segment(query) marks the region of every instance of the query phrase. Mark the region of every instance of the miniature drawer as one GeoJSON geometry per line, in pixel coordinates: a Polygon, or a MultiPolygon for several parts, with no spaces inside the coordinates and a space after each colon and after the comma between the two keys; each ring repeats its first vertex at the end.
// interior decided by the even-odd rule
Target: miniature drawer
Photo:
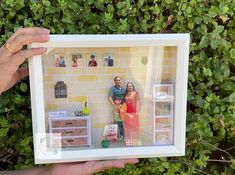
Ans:
{"type": "Polygon", "coordinates": [[[169,144],[173,144],[173,130],[169,131],[160,131],[155,133],[155,145],[162,145],[169,144]]]}
{"type": "Polygon", "coordinates": [[[171,117],[167,118],[155,118],[155,124],[156,122],[155,129],[158,130],[168,130],[172,129],[173,125],[173,118],[169,118],[171,117]]]}
{"type": "Polygon", "coordinates": [[[88,138],[86,137],[82,137],[80,138],[62,138],[62,147],[78,146],[84,146],[89,145],[88,140],[88,138]]]}
{"type": "Polygon", "coordinates": [[[86,127],[87,125],[87,120],[83,119],[79,120],[71,120],[67,119],[69,120],[54,120],[50,121],[52,122],[52,128],[56,128],[67,127],[86,127]]]}
{"type": "Polygon", "coordinates": [[[74,129],[53,129],[52,132],[55,133],[61,133],[62,138],[64,136],[86,136],[88,134],[87,129],[88,128],[78,128],[74,129]]]}

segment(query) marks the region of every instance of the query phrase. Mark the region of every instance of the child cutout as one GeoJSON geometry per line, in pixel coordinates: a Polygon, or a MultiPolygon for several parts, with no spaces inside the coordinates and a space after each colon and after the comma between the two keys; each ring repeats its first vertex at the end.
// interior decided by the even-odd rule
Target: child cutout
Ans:
{"type": "Polygon", "coordinates": [[[121,98],[119,97],[115,97],[114,100],[114,104],[115,104],[113,108],[113,122],[118,125],[119,138],[120,140],[124,140],[124,129],[122,117],[121,118],[123,111],[124,113],[123,109],[125,108],[125,103],[121,104],[121,98]]]}

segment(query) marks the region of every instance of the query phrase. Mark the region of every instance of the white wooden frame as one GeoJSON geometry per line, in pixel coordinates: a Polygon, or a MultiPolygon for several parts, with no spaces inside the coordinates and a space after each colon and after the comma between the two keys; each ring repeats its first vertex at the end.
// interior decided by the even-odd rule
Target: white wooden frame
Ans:
{"type": "Polygon", "coordinates": [[[185,153],[185,139],[186,117],[187,84],[188,72],[189,42],[189,34],[149,34],[137,35],[133,34],[131,35],[50,35],[50,41],[46,43],[35,43],[29,46],[30,48],[45,47],[49,50],[52,48],[64,48],[79,47],[83,48],[96,47],[124,47],[147,46],[151,47],[158,46],[177,46],[176,78],[175,89],[175,103],[174,110],[175,108],[174,131],[174,140],[173,145],[157,146],[132,147],[120,148],[98,149],[76,150],[62,151],[60,158],[54,158],[50,156],[41,158],[39,150],[40,150],[40,146],[38,143],[36,135],[38,133],[46,133],[45,123],[44,98],[42,94],[44,94],[43,85],[43,77],[41,56],[35,56],[29,60],[30,82],[33,126],[35,163],[48,163],[63,162],[82,161],[93,160],[116,159],[133,158],[156,157],[183,156],[185,153]]]}

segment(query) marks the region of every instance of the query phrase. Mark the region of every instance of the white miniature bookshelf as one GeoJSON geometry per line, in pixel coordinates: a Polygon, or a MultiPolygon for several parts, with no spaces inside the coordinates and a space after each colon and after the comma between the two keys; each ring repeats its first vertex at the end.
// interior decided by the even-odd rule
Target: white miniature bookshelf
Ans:
{"type": "Polygon", "coordinates": [[[154,87],[153,104],[154,108],[153,112],[154,118],[153,116],[154,122],[153,120],[154,126],[154,136],[153,141],[154,139],[154,145],[169,145],[173,144],[173,128],[174,122],[173,124],[174,118],[174,88],[173,84],[155,84],[154,87]]]}

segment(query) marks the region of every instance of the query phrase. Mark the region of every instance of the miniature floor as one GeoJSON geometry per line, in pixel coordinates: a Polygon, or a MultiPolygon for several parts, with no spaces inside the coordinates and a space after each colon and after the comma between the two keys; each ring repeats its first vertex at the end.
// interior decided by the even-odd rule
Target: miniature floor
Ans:
{"type": "MultiPolygon", "coordinates": [[[[61,149],[65,151],[68,150],[79,150],[94,149],[98,149],[102,148],[101,143],[96,143],[98,144],[94,144],[90,147],[66,147],[61,149]]],[[[123,141],[118,141],[116,142],[110,142],[110,144],[109,148],[121,148],[126,147],[125,144],[125,142],[123,141]]],[[[143,139],[142,140],[143,145],[140,146],[153,146],[152,141],[147,138],[143,139]]]]}

